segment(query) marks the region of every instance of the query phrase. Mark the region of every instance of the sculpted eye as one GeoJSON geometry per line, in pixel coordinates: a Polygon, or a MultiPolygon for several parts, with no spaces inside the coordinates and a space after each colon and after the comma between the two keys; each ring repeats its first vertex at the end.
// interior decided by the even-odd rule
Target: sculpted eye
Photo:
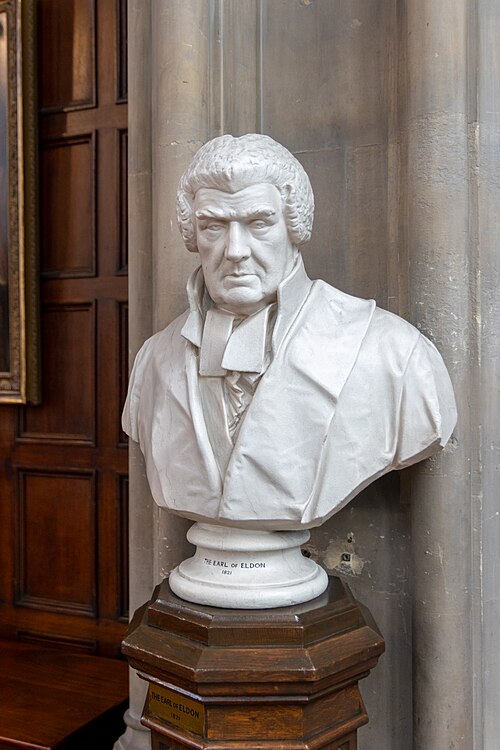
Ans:
{"type": "Polygon", "coordinates": [[[212,232],[216,232],[221,231],[224,227],[224,223],[215,221],[211,221],[206,223],[203,229],[212,232]]]}
{"type": "Polygon", "coordinates": [[[258,229],[256,230],[267,228],[268,224],[265,220],[259,219],[255,219],[250,222],[250,227],[253,229],[258,229]]]}

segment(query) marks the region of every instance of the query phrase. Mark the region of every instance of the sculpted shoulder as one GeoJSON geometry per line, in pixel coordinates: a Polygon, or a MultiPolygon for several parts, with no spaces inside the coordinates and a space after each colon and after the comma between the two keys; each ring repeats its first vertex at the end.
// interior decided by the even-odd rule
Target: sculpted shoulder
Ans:
{"type": "Polygon", "coordinates": [[[419,341],[425,338],[415,326],[399,316],[376,306],[368,333],[369,338],[378,343],[377,350],[380,357],[386,361],[398,373],[405,369],[419,341]]]}
{"type": "Polygon", "coordinates": [[[321,301],[321,306],[332,311],[333,325],[349,325],[350,320],[364,314],[371,316],[363,344],[373,344],[376,348],[378,356],[383,359],[387,358],[392,359],[396,358],[401,366],[408,358],[422,335],[416,327],[399,316],[377,306],[373,300],[357,297],[346,293],[322,281],[317,281],[318,297],[321,301]]]}
{"type": "Polygon", "coordinates": [[[171,357],[177,350],[183,351],[185,342],[180,334],[189,314],[189,309],[175,319],[163,329],[154,334],[144,342],[136,357],[136,364],[142,363],[144,366],[145,362],[162,364],[164,358],[171,357]]]}
{"type": "Polygon", "coordinates": [[[122,417],[122,425],[124,432],[134,440],[139,441],[139,430],[138,421],[140,410],[151,417],[155,407],[154,397],[157,387],[161,387],[162,379],[173,372],[173,363],[182,361],[181,354],[184,350],[184,339],[179,335],[189,313],[187,310],[166,327],[146,340],[137,354],[134,363],[130,376],[127,396],[124,406],[122,417]],[[142,397],[144,392],[148,395],[145,409],[142,397]]]}

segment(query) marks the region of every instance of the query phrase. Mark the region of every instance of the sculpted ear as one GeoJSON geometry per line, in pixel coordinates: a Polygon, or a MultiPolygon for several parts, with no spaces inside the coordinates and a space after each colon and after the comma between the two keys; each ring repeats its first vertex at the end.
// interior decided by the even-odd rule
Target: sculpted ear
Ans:
{"type": "Polygon", "coordinates": [[[292,242],[296,247],[300,247],[310,240],[314,213],[314,200],[310,184],[299,185],[298,189],[292,182],[287,182],[280,191],[282,197],[284,213],[289,235],[292,242]]]}

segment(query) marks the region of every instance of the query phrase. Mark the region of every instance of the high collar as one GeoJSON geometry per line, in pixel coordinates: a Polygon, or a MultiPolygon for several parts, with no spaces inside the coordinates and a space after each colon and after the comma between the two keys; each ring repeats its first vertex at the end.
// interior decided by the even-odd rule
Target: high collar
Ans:
{"type": "MultiPolygon", "coordinates": [[[[280,284],[277,291],[277,313],[272,342],[273,353],[277,350],[296,315],[302,306],[310,291],[312,283],[306,273],[300,252],[297,260],[291,272],[280,284]]],[[[180,333],[183,337],[199,348],[202,341],[204,321],[207,310],[214,306],[205,286],[201,265],[191,275],[186,286],[189,303],[190,313],[180,333]]]]}

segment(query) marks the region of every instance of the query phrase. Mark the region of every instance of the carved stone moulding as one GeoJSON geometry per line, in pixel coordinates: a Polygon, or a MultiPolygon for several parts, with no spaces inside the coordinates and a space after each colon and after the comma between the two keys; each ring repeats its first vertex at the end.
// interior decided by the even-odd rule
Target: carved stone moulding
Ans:
{"type": "Polygon", "coordinates": [[[326,593],[304,604],[267,610],[222,609],[187,603],[173,594],[166,579],[155,591],[151,602],[136,612],[123,646],[130,664],[150,684],[142,721],[152,730],[154,750],[189,748],[206,750],[356,750],[356,730],[369,720],[358,687],[358,681],[369,674],[384,649],[384,641],[368,612],[354,600],[348,588],[337,578],[331,578],[326,593]]]}

